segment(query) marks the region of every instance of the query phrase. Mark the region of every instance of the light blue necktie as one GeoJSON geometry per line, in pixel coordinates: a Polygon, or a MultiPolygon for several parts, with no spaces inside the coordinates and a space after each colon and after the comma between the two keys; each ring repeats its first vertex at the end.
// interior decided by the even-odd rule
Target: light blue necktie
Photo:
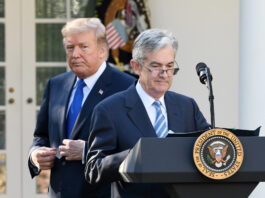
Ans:
{"type": "Polygon", "coordinates": [[[153,104],[156,110],[156,117],[155,121],[154,128],[158,137],[161,138],[162,138],[166,137],[168,132],[167,130],[166,121],[164,115],[162,113],[160,105],[160,101],[155,101],[153,104]]]}
{"type": "Polygon", "coordinates": [[[72,103],[69,109],[68,115],[67,118],[67,138],[71,137],[70,136],[75,123],[78,115],[80,111],[82,106],[82,102],[84,94],[83,93],[83,89],[86,85],[84,81],[81,79],[77,81],[77,86],[72,103]]]}

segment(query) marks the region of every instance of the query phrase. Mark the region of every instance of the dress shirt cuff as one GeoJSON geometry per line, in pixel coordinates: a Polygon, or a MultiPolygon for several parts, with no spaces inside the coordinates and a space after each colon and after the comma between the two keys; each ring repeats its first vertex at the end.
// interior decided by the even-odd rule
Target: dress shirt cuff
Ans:
{"type": "Polygon", "coordinates": [[[82,164],[85,164],[86,158],[86,154],[85,156],[86,152],[86,147],[87,143],[86,142],[83,148],[82,155],[82,164]]]}

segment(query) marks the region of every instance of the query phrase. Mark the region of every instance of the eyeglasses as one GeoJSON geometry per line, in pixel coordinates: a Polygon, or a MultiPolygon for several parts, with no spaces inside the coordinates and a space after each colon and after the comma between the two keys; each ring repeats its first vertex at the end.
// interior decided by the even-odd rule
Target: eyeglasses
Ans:
{"type": "Polygon", "coordinates": [[[165,72],[166,72],[166,74],[170,77],[174,75],[176,75],[179,70],[179,68],[177,62],[175,62],[175,65],[178,67],[167,68],[169,69],[163,69],[162,67],[156,68],[150,68],[144,65],[141,66],[145,67],[153,76],[157,76],[158,74],[161,75],[165,72]]]}

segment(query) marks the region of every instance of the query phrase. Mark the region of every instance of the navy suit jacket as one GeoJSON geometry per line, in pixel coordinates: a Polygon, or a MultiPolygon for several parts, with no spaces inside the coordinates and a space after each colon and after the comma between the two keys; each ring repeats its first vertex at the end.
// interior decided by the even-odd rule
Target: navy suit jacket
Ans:
{"type": "MultiPolygon", "coordinates": [[[[168,197],[161,184],[143,184],[127,183],[123,181],[118,171],[120,165],[127,155],[129,151],[141,137],[157,137],[154,129],[143,104],[139,96],[136,91],[135,85],[133,85],[126,90],[110,97],[100,103],[95,108],[92,117],[90,135],[88,143],[89,149],[87,155],[85,173],[87,181],[93,184],[98,184],[112,182],[112,197],[119,198],[119,197],[126,198],[164,198],[168,197]]],[[[206,129],[209,129],[209,125],[204,118],[197,105],[193,99],[173,92],[167,91],[164,96],[167,112],[169,130],[176,132],[187,132],[206,129]]]]}
{"type": "MultiPolygon", "coordinates": [[[[40,110],[37,121],[33,143],[30,149],[30,153],[37,147],[45,146],[48,147],[58,148],[66,137],[66,117],[69,99],[70,98],[73,86],[76,80],[76,75],[72,72],[67,72],[50,79],[47,84],[40,110]]],[[[56,157],[51,173],[49,191],[49,196],[53,198],[73,198],[102,197],[106,198],[110,197],[110,185],[98,185],[92,186],[85,181],[84,172],[85,165],[80,161],[67,161],[63,158],[56,157]]],[[[75,140],[79,139],[87,141],[89,134],[89,130],[92,111],[96,104],[103,100],[105,98],[117,92],[124,90],[130,86],[136,79],[107,65],[105,70],[95,84],[83,105],[76,123],[71,134],[70,138],[75,140]]],[[[37,168],[33,165],[29,158],[28,163],[31,175],[33,177],[39,173],[37,168]]]]}

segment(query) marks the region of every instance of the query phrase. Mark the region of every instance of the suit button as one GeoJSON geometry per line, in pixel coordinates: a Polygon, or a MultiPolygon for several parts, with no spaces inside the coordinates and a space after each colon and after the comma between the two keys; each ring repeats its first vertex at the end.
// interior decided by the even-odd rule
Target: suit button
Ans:
{"type": "Polygon", "coordinates": [[[63,161],[62,164],[62,166],[65,166],[66,165],[66,161],[63,161]]]}

